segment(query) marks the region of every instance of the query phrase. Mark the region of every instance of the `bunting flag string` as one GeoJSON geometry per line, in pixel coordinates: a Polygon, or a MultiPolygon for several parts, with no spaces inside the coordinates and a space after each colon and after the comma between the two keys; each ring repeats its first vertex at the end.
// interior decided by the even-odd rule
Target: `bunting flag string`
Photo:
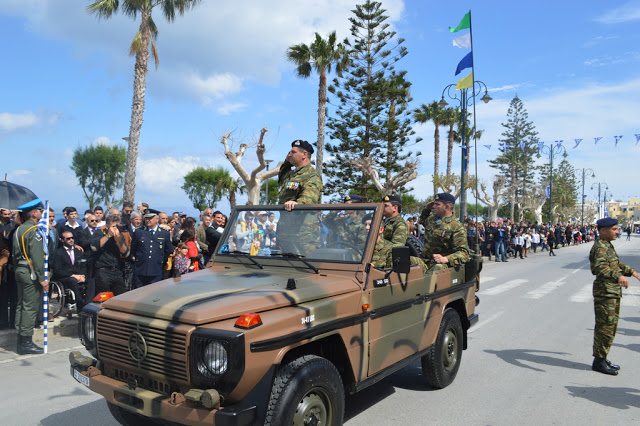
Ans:
{"type": "Polygon", "coordinates": [[[527,144],[525,142],[521,142],[519,145],[523,152],[525,152],[525,149],[527,144]]]}
{"type": "Polygon", "coordinates": [[[544,145],[544,142],[539,141],[537,142],[538,148],[538,150],[541,150],[544,145]]]}
{"type": "Polygon", "coordinates": [[[616,148],[619,141],[623,136],[624,135],[619,135],[621,136],[614,136],[615,140],[615,146],[616,148]]]}
{"type": "MultiPolygon", "coordinates": [[[[490,150],[492,145],[482,145],[485,147],[490,150]]],[[[640,141],[640,138],[639,139],[640,141]]]]}
{"type": "Polygon", "coordinates": [[[596,146],[599,140],[600,142],[600,140],[604,138],[602,137],[596,137],[594,138],[595,142],[595,144],[596,146]]]}
{"type": "Polygon", "coordinates": [[[507,150],[507,144],[503,142],[499,144],[501,150],[504,152],[507,150]]]}
{"type": "MultiPolygon", "coordinates": [[[[506,143],[502,143],[498,144],[501,151],[505,152],[510,149],[519,148],[524,152],[528,143],[524,142],[520,142],[511,147],[506,143]]],[[[549,144],[554,146],[554,148],[559,148],[563,146],[564,140],[555,140],[549,144]]],[[[618,142],[620,142],[624,135],[618,135],[616,136],[612,136],[614,143],[614,145],[617,149],[618,142]]],[[[575,145],[570,149],[577,149],[581,142],[585,139],[581,138],[579,139],[573,139],[575,145]]],[[[604,137],[593,137],[595,146],[602,140],[608,140],[604,137]]],[[[545,142],[541,141],[537,141],[536,144],[539,151],[545,146],[545,142]]],[[[640,133],[634,134],[636,141],[635,146],[640,145],[640,133]]],[[[493,145],[481,145],[490,150],[493,145]]]]}
{"type": "Polygon", "coordinates": [[[576,144],[573,148],[574,149],[580,144],[583,139],[575,139],[573,140],[577,143],[576,144]]]}
{"type": "Polygon", "coordinates": [[[560,148],[562,146],[563,140],[558,140],[553,142],[556,144],[556,148],[560,148]]]}
{"type": "Polygon", "coordinates": [[[636,147],[640,141],[640,134],[635,134],[636,140],[636,147]]]}

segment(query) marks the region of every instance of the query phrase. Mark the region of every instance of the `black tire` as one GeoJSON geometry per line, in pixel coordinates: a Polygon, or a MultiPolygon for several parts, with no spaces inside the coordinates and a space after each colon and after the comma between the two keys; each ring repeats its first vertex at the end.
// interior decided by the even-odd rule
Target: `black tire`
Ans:
{"type": "Polygon", "coordinates": [[[340,376],[335,366],[327,359],[313,355],[307,355],[296,359],[280,368],[275,377],[271,392],[269,404],[264,424],[276,426],[314,424],[342,426],[344,411],[344,387],[340,376]]]}
{"type": "Polygon", "coordinates": [[[424,242],[423,244],[417,237],[413,235],[409,235],[405,244],[406,246],[410,248],[410,256],[412,256],[421,257],[424,246],[424,242]]]}
{"type": "Polygon", "coordinates": [[[107,402],[108,408],[114,419],[124,426],[146,426],[159,425],[160,423],[152,421],[153,420],[136,413],[131,412],[117,405],[107,402]]]}
{"type": "Polygon", "coordinates": [[[48,318],[50,319],[55,318],[60,315],[65,305],[65,294],[63,286],[59,282],[55,281],[50,281],[48,297],[48,318]]]}
{"type": "Polygon", "coordinates": [[[461,364],[463,340],[463,331],[459,315],[454,309],[448,308],[445,312],[442,319],[435,344],[431,346],[427,354],[421,358],[422,369],[425,380],[430,386],[439,389],[445,388],[453,382],[461,364]]]}

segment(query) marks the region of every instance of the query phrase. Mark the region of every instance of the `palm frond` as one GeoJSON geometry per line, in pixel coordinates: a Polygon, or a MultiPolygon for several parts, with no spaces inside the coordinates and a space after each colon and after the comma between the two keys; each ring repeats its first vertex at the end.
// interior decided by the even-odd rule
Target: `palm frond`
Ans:
{"type": "Polygon", "coordinates": [[[156,69],[156,71],[159,65],[159,59],[155,42],[154,40],[151,40],[151,49],[155,64],[156,69]]]}
{"type": "Polygon", "coordinates": [[[113,14],[117,12],[119,5],[119,0],[99,0],[92,3],[85,8],[89,14],[96,14],[99,19],[109,19],[113,14]]]}
{"type": "Polygon", "coordinates": [[[134,37],[130,46],[129,55],[131,56],[135,56],[138,52],[142,50],[143,46],[142,38],[142,34],[139,30],[134,37]]]}

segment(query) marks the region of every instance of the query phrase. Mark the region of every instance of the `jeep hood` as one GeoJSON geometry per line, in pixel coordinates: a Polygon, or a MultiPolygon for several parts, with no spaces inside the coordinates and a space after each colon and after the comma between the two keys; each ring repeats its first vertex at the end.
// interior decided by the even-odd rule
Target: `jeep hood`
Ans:
{"type": "Polygon", "coordinates": [[[239,270],[214,271],[207,269],[186,275],[180,278],[168,279],[125,293],[105,302],[103,308],[154,318],[197,325],[239,316],[244,313],[264,311],[330,297],[360,289],[353,276],[338,275],[332,276],[314,274],[307,271],[298,272],[290,269],[272,268],[254,271],[243,268],[239,270]],[[287,290],[287,281],[292,278],[296,280],[296,289],[287,290]]]}

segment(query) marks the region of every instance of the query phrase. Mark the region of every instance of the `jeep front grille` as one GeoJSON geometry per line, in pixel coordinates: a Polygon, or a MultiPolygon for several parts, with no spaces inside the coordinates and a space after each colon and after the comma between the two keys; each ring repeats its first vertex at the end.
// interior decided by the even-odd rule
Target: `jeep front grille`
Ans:
{"type": "MultiPolygon", "coordinates": [[[[192,326],[173,324],[167,321],[134,316],[128,316],[123,320],[120,315],[103,312],[98,316],[97,325],[97,346],[100,360],[106,364],[110,364],[115,368],[129,371],[136,376],[142,375],[153,380],[163,382],[185,384],[189,382],[187,347],[187,339],[192,326]],[[130,350],[130,344],[136,347],[136,341],[138,345],[138,352],[130,350]]],[[[148,380],[144,383],[153,383],[148,380]]]]}

